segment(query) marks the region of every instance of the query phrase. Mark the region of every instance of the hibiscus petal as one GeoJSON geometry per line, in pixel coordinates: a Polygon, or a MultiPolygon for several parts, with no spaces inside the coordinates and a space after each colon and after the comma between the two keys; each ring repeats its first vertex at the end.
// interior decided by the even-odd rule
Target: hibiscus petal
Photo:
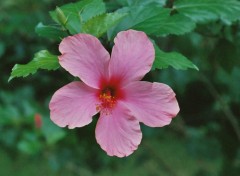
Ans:
{"type": "Polygon", "coordinates": [[[60,65],[68,71],[74,76],[77,76],[84,82],[88,85],[95,88],[99,88],[100,80],[104,76],[108,75],[107,68],[109,63],[110,57],[109,53],[105,49],[97,38],[93,36],[86,34],[79,34],[65,38],[64,38],[62,42],[60,43],[59,50],[62,54],[59,58],[60,65]]]}
{"type": "Polygon", "coordinates": [[[155,51],[153,45],[144,32],[137,31],[133,30],[127,30],[129,31],[119,32],[117,36],[114,40],[115,44],[112,51],[112,54],[109,66],[109,70],[110,76],[120,78],[122,79],[124,83],[130,82],[131,81],[138,80],[142,79],[145,74],[150,71],[155,57],[155,51]]]}
{"type": "Polygon", "coordinates": [[[50,111],[50,116],[52,121],[61,127],[63,127],[67,126],[71,129],[76,127],[80,127],[84,126],[88,124],[92,121],[92,116],[96,114],[98,112],[96,109],[96,105],[98,102],[96,94],[96,89],[94,89],[88,86],[81,82],[73,82],[61,88],[57,91],[56,91],[51,100],[49,105],[50,111]]]}
{"type": "Polygon", "coordinates": [[[108,155],[113,156],[123,157],[132,154],[134,150],[136,150],[141,141],[142,135],[140,128],[140,124],[139,123],[134,117],[130,116],[128,110],[118,104],[112,111],[109,115],[105,114],[107,113],[101,112],[99,120],[98,120],[95,133],[96,133],[96,139],[102,149],[106,151],[108,155]]]}
{"type": "Polygon", "coordinates": [[[164,84],[160,83],[151,83],[142,81],[138,81],[128,84],[124,89],[125,93],[125,97],[124,103],[129,110],[131,111],[133,116],[146,125],[152,127],[161,127],[170,124],[172,118],[176,116],[179,111],[179,106],[174,93],[172,89],[168,86],[164,84]]]}

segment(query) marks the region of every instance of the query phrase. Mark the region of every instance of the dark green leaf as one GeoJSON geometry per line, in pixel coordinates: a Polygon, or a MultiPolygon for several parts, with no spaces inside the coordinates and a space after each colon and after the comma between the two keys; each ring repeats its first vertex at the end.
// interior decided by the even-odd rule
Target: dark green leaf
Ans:
{"type": "Polygon", "coordinates": [[[94,35],[94,36],[99,37],[106,33],[108,29],[117,24],[126,14],[120,13],[107,13],[94,17],[86,22],[83,26],[83,32],[94,35]]]}
{"type": "Polygon", "coordinates": [[[12,80],[13,78],[20,77],[25,77],[29,75],[29,74],[33,74],[39,69],[55,70],[60,67],[59,66],[58,57],[55,55],[53,55],[46,50],[42,50],[35,54],[35,55],[32,61],[27,64],[23,65],[17,64],[13,67],[11,74],[11,75],[8,81],[12,80]]]}
{"type": "Polygon", "coordinates": [[[221,19],[225,21],[234,21],[238,19],[240,19],[240,2],[239,2],[235,0],[182,0],[180,1],[176,1],[175,5],[174,3],[174,8],[181,13],[185,15],[193,20],[197,22],[205,22],[211,20],[221,19]]]}
{"type": "Polygon", "coordinates": [[[171,10],[169,9],[162,8],[162,7],[156,4],[147,4],[149,5],[142,6],[138,6],[126,7],[119,10],[116,12],[123,13],[128,13],[128,15],[115,27],[110,31],[109,30],[108,37],[110,38],[114,37],[119,31],[130,29],[134,29],[143,31],[151,35],[151,34],[159,36],[162,35],[174,34],[178,35],[186,33],[191,31],[195,28],[195,24],[193,21],[186,17],[180,14],[170,15],[171,10]]]}
{"type": "Polygon", "coordinates": [[[158,4],[163,6],[164,4],[165,6],[166,0],[117,0],[117,2],[121,5],[125,6],[130,5],[128,6],[137,5],[145,5],[151,3],[158,3],[158,4]]]}
{"type": "Polygon", "coordinates": [[[189,68],[191,68],[197,70],[198,70],[198,67],[195,65],[189,60],[184,56],[181,54],[176,52],[172,52],[168,53],[164,52],[158,48],[158,46],[154,44],[155,50],[155,61],[154,61],[152,69],[162,69],[167,68],[170,66],[178,70],[185,70],[189,68]]]}
{"type": "Polygon", "coordinates": [[[50,26],[42,25],[44,24],[40,23],[36,26],[35,31],[39,36],[50,38],[53,39],[60,41],[63,38],[67,36],[68,36],[67,32],[61,28],[60,27],[50,26]]]}
{"type": "Polygon", "coordinates": [[[166,9],[167,10],[162,10],[161,13],[158,14],[157,18],[155,17],[147,19],[147,21],[142,22],[133,27],[135,29],[147,32],[146,33],[151,35],[152,34],[159,36],[161,36],[171,34],[179,35],[192,31],[195,27],[195,23],[191,21],[188,17],[185,16],[180,14],[176,14],[172,16],[169,16],[170,11],[166,9]]]}
{"type": "MultiPolygon", "coordinates": [[[[74,3],[70,3],[61,7],[58,7],[58,12],[60,9],[62,13],[67,19],[66,23],[64,27],[69,30],[71,34],[76,34],[82,31],[82,24],[93,17],[97,15],[103,14],[106,11],[104,2],[101,0],[84,0],[74,3]]],[[[60,24],[62,24],[57,16],[57,10],[53,11],[51,11],[50,14],[55,21],[60,24]]]]}

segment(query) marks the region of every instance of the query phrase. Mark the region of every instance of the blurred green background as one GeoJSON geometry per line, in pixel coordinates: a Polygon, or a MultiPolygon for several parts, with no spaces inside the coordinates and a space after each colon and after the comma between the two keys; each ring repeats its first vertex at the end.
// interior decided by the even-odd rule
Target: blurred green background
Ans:
{"type": "MultiPolygon", "coordinates": [[[[178,51],[188,57],[199,67],[200,71],[191,70],[179,71],[172,68],[150,72],[145,79],[151,81],[158,81],[170,85],[176,93],[181,109],[180,113],[169,126],[162,128],[150,128],[142,125],[143,139],[139,147],[133,154],[126,158],[108,157],[96,142],[94,133],[97,117],[93,118],[95,122],[85,127],[72,130],[59,128],[49,120],[48,104],[51,97],[57,89],[72,81],[72,77],[63,70],[47,72],[42,70],[36,74],[25,79],[21,78],[15,79],[8,83],[10,72],[15,63],[26,63],[31,60],[36,51],[47,48],[53,53],[57,54],[58,43],[38,36],[34,31],[37,24],[41,21],[48,24],[52,23],[48,12],[70,1],[64,0],[10,0],[4,1],[0,0],[0,7],[0,148],[0,176],[38,176],[42,175],[51,176],[57,175],[72,176],[112,175],[121,176],[129,175],[150,176],[240,176],[240,170],[240,90],[240,26],[238,21],[230,26],[224,25],[219,21],[198,25],[195,31],[181,36],[169,36],[157,39],[160,47],[166,51],[178,51]],[[36,123],[40,116],[42,120],[41,128],[36,123]]],[[[111,1],[110,5],[114,5],[114,9],[118,5],[115,1],[111,1]]]]}

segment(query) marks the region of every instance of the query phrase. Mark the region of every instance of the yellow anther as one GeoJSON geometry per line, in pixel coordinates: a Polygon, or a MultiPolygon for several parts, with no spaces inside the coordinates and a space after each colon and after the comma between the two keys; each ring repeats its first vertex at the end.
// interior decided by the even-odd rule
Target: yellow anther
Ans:
{"type": "Polygon", "coordinates": [[[96,105],[96,109],[97,111],[101,110],[105,115],[107,115],[111,114],[111,110],[114,106],[116,103],[116,98],[112,95],[110,90],[106,90],[99,95],[100,104],[98,104],[96,105]]]}

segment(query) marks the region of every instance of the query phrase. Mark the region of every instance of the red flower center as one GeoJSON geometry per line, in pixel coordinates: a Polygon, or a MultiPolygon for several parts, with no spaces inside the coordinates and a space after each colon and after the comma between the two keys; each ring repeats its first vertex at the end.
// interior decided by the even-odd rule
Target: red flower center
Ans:
{"type": "Polygon", "coordinates": [[[111,88],[107,88],[103,90],[102,91],[99,96],[99,100],[100,99],[102,103],[101,104],[102,108],[113,108],[116,103],[116,101],[115,90],[114,90],[111,88]]]}
{"type": "Polygon", "coordinates": [[[97,95],[100,101],[100,104],[97,104],[96,108],[98,112],[100,110],[103,112],[107,115],[109,115],[110,114],[112,109],[113,109],[117,102],[117,100],[122,99],[124,96],[124,94],[121,88],[119,79],[110,79],[110,81],[108,81],[102,80],[101,82],[100,89],[97,95]]]}

